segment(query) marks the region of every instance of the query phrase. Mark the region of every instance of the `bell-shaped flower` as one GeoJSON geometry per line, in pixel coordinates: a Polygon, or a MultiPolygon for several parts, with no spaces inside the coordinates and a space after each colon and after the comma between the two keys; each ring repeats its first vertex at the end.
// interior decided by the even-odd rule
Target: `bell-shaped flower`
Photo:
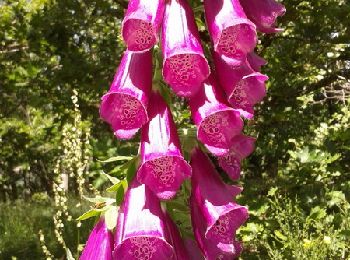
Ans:
{"type": "Polygon", "coordinates": [[[134,51],[143,51],[151,49],[155,45],[157,41],[157,37],[163,18],[164,11],[165,7],[165,0],[129,0],[128,8],[123,21],[122,26],[122,35],[125,42],[129,50],[134,51]]]}
{"type": "Polygon", "coordinates": [[[230,149],[229,153],[223,156],[218,156],[218,161],[221,168],[225,170],[229,177],[233,180],[239,179],[241,170],[241,161],[248,156],[254,151],[255,147],[255,143],[256,139],[248,136],[243,135],[239,135],[234,138],[232,147],[230,149]]]}
{"type": "Polygon", "coordinates": [[[137,176],[138,181],[145,184],[161,199],[170,199],[175,196],[177,190],[178,190],[184,179],[189,178],[191,174],[191,167],[184,159],[181,153],[181,148],[175,124],[172,117],[170,110],[159,93],[153,91],[150,101],[151,106],[148,107],[149,122],[142,128],[141,139],[141,165],[138,171],[137,176]]]}
{"type": "Polygon", "coordinates": [[[110,89],[102,98],[100,109],[100,115],[103,120],[110,124],[115,133],[116,137],[123,139],[131,139],[136,133],[148,120],[147,109],[152,83],[152,59],[151,52],[137,53],[126,51],[123,57],[110,88],[110,89]]]}
{"type": "Polygon", "coordinates": [[[241,0],[241,4],[246,14],[250,20],[254,22],[258,30],[264,33],[275,33],[283,31],[283,29],[277,28],[275,27],[277,18],[284,15],[286,11],[285,7],[280,3],[279,3],[274,0],[241,0]]]}
{"type": "Polygon", "coordinates": [[[171,242],[167,228],[165,216],[161,208],[159,199],[144,184],[140,184],[135,180],[134,180],[125,195],[124,200],[120,208],[118,218],[116,230],[114,251],[113,253],[114,259],[123,260],[134,260],[145,259],[149,260],[162,259],[173,259],[174,255],[174,251],[171,242]]]}
{"type": "MultiPolygon", "coordinates": [[[[198,206],[194,201],[192,196],[190,202],[192,224],[194,235],[199,246],[201,251],[207,260],[218,260],[216,259],[225,260],[229,260],[236,259],[241,253],[243,249],[241,243],[233,239],[232,243],[222,243],[205,237],[206,225],[198,206]]],[[[197,258],[202,259],[204,258],[197,258]]],[[[198,259],[194,258],[192,259],[198,259]]]]}
{"type": "Polygon", "coordinates": [[[267,64],[267,61],[253,52],[252,52],[247,55],[247,60],[250,66],[254,71],[259,72],[261,71],[261,67],[267,64]]]}
{"type": "Polygon", "coordinates": [[[203,252],[208,259],[218,259],[210,257],[213,254],[233,255],[237,254],[238,242],[235,241],[235,236],[236,230],[248,219],[248,212],[247,208],[237,204],[233,200],[235,196],[241,192],[241,188],[223,183],[218,173],[208,157],[200,150],[197,148],[192,152],[191,165],[193,170],[192,177],[191,212],[193,225],[196,226],[195,235],[198,242],[203,252]]]}
{"type": "Polygon", "coordinates": [[[247,18],[241,5],[240,4],[239,0],[204,0],[205,14],[208,30],[214,45],[214,50],[220,54],[230,58],[237,64],[238,64],[245,60],[248,53],[254,50],[257,42],[257,37],[255,25],[247,18]]]}
{"type": "Polygon", "coordinates": [[[194,96],[189,99],[189,105],[192,113],[192,117],[198,129],[197,134],[198,139],[206,146],[209,151],[217,156],[227,154],[233,143],[232,142],[233,138],[240,133],[243,127],[243,122],[240,116],[239,112],[228,106],[221,90],[217,84],[216,79],[212,73],[209,77],[203,84],[201,88],[194,96]]]}
{"type": "Polygon", "coordinates": [[[163,77],[177,95],[188,97],[192,95],[198,91],[203,81],[208,77],[210,70],[208,63],[204,55],[202,45],[201,47],[200,39],[194,16],[192,11],[186,0],[169,0],[166,6],[166,8],[162,30],[162,48],[164,64],[163,65],[163,77]]]}
{"type": "Polygon", "coordinates": [[[229,59],[222,57],[215,52],[213,53],[215,66],[219,81],[225,92],[228,100],[232,107],[238,110],[244,118],[252,119],[254,115],[254,105],[260,102],[266,94],[265,80],[269,80],[267,76],[253,70],[247,61],[243,62],[240,66],[236,66],[236,64],[229,59]]]}
{"type": "Polygon", "coordinates": [[[111,231],[107,227],[103,216],[96,225],[90,234],[88,240],[82,253],[79,260],[93,260],[97,259],[112,260],[113,240],[113,235],[111,231]]]}

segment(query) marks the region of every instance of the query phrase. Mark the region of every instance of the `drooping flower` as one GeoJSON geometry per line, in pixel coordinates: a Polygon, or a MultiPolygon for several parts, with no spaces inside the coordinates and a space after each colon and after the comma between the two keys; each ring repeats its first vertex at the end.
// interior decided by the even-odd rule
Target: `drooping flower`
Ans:
{"type": "Polygon", "coordinates": [[[114,259],[123,260],[143,260],[166,259],[173,259],[174,251],[170,243],[171,242],[166,225],[166,220],[158,199],[144,184],[140,184],[135,180],[134,180],[125,195],[124,200],[120,208],[118,218],[116,230],[114,251],[113,253],[114,259]]]}
{"type": "Polygon", "coordinates": [[[148,110],[149,122],[143,127],[141,135],[141,165],[138,171],[137,176],[138,181],[145,184],[161,199],[169,199],[175,196],[177,190],[178,190],[184,179],[189,178],[191,174],[191,167],[184,159],[181,153],[181,148],[175,124],[172,118],[171,112],[159,93],[153,91],[150,101],[151,105],[148,110]]]}
{"type": "Polygon", "coordinates": [[[180,233],[177,228],[177,227],[173,221],[167,213],[165,213],[166,218],[166,222],[169,233],[169,234],[173,248],[174,248],[175,256],[174,260],[187,260],[191,259],[183,241],[181,237],[180,233]]]}
{"type": "Polygon", "coordinates": [[[221,256],[230,255],[230,259],[238,253],[240,248],[239,244],[235,239],[236,230],[247,220],[248,216],[247,208],[239,205],[232,200],[242,190],[238,187],[228,185],[223,183],[210,160],[203,152],[197,148],[192,152],[191,163],[193,171],[192,178],[191,209],[192,223],[194,227],[195,236],[204,255],[209,259],[216,259],[221,256]]]}
{"type": "Polygon", "coordinates": [[[247,60],[249,63],[249,64],[254,71],[259,72],[261,71],[261,67],[267,64],[267,61],[253,52],[252,52],[247,55],[247,60]]]}
{"type": "Polygon", "coordinates": [[[245,60],[246,54],[254,50],[257,42],[257,38],[255,25],[251,21],[247,19],[239,0],[205,0],[204,3],[205,11],[205,15],[208,27],[208,30],[214,45],[214,50],[220,54],[230,58],[237,64],[238,64],[245,60]]]}
{"type": "Polygon", "coordinates": [[[241,161],[248,156],[254,151],[255,139],[251,137],[243,135],[239,135],[234,138],[232,146],[228,154],[218,157],[218,161],[221,168],[223,168],[231,179],[235,180],[239,179],[241,170],[241,161]]]}
{"type": "Polygon", "coordinates": [[[264,33],[275,33],[283,31],[283,29],[275,28],[277,18],[284,15],[286,11],[285,7],[279,3],[274,0],[241,0],[241,3],[248,18],[256,24],[258,30],[264,33]]]}
{"type": "Polygon", "coordinates": [[[240,112],[242,116],[249,119],[253,118],[254,114],[253,106],[262,100],[266,94],[265,80],[269,80],[267,76],[253,70],[247,61],[243,62],[240,66],[236,66],[236,64],[229,59],[225,59],[224,57],[220,57],[217,53],[213,54],[215,66],[219,81],[225,92],[229,102],[232,106],[240,112]]]}
{"type": "Polygon", "coordinates": [[[103,217],[102,217],[96,225],[90,234],[88,240],[82,253],[79,260],[93,260],[97,259],[112,260],[113,240],[113,235],[111,231],[107,227],[103,217]]]}
{"type": "Polygon", "coordinates": [[[166,6],[166,8],[162,30],[162,48],[164,64],[163,65],[163,78],[171,87],[177,95],[189,97],[198,91],[203,81],[208,77],[210,69],[203,52],[197,27],[195,23],[194,16],[192,11],[186,0],[169,0],[166,6]]]}
{"type": "Polygon", "coordinates": [[[210,152],[216,155],[222,155],[227,153],[232,145],[233,138],[240,133],[243,127],[243,122],[240,117],[239,113],[227,105],[220,88],[216,83],[216,79],[212,73],[208,79],[203,84],[200,90],[193,97],[189,99],[189,105],[192,113],[192,117],[198,129],[197,134],[198,139],[205,144],[205,145],[210,152]]]}
{"type": "Polygon", "coordinates": [[[157,41],[157,35],[159,31],[163,18],[164,11],[165,7],[165,0],[130,0],[128,6],[122,25],[122,35],[125,42],[129,50],[134,51],[143,51],[151,49],[155,45],[157,41]]]}
{"type": "Polygon", "coordinates": [[[102,98],[100,109],[100,115],[103,120],[110,124],[116,136],[122,139],[131,139],[141,127],[148,121],[147,110],[148,102],[152,84],[152,59],[151,52],[137,53],[126,51],[123,57],[110,88],[110,89],[102,98]]]}

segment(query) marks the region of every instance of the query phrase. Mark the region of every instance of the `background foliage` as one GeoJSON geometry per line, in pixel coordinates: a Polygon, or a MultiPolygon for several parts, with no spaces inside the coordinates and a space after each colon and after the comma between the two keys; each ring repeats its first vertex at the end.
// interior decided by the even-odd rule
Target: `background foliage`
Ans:
{"type": "MultiPolygon", "coordinates": [[[[137,155],[137,138],[131,142],[121,142],[114,139],[108,126],[99,119],[98,108],[100,98],[107,90],[125,47],[120,38],[120,25],[127,2],[107,0],[1,0],[0,5],[0,237],[0,259],[39,259],[45,257],[39,239],[39,230],[43,230],[46,246],[57,259],[67,254],[55,238],[53,216],[57,210],[57,179],[66,174],[69,178],[68,201],[61,204],[68,216],[64,222],[63,236],[68,248],[77,256],[93,223],[93,218],[83,223],[82,228],[73,220],[88,209],[89,205],[81,197],[80,186],[86,195],[100,194],[113,197],[114,193],[103,194],[109,185],[108,175],[122,180],[133,175],[134,161],[122,156],[137,155]]],[[[268,96],[258,109],[255,119],[247,123],[245,132],[257,137],[257,151],[244,162],[244,173],[239,183],[246,187],[238,201],[249,206],[251,217],[238,234],[245,243],[244,259],[348,259],[350,255],[349,243],[350,239],[350,106],[350,4],[344,0],[283,0],[288,12],[280,21],[285,31],[278,35],[261,36],[257,52],[270,62],[263,70],[269,75],[268,96]]],[[[162,83],[162,88],[168,100],[177,101],[177,105],[172,107],[185,152],[192,146],[194,137],[189,113],[184,100],[176,99],[162,83]]],[[[186,194],[186,183],[176,201],[167,205],[185,235],[190,235],[186,194]]],[[[203,42],[209,51],[208,40],[200,1],[192,1],[203,42]]],[[[111,189],[121,199],[126,182],[117,183],[113,178],[114,184],[111,189]]]]}

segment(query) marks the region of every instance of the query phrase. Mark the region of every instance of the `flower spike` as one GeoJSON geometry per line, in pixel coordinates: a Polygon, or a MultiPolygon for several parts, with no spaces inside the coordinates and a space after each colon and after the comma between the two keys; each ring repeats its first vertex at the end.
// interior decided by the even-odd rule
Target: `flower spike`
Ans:
{"type": "Polygon", "coordinates": [[[151,52],[137,53],[126,51],[121,62],[109,91],[103,96],[100,108],[100,115],[103,120],[110,124],[116,136],[121,139],[131,139],[141,127],[148,121],[147,110],[148,103],[152,82],[152,59],[151,52]]]}
{"type": "Polygon", "coordinates": [[[192,11],[186,0],[169,0],[166,6],[166,8],[162,30],[162,48],[164,64],[163,65],[163,77],[177,95],[188,97],[196,93],[199,89],[203,81],[208,77],[210,69],[203,52],[197,27],[195,23],[194,16],[192,11]]]}
{"type": "Polygon", "coordinates": [[[145,51],[150,49],[156,44],[157,40],[157,35],[159,31],[163,18],[164,11],[165,7],[165,0],[130,0],[128,6],[122,25],[122,35],[125,42],[129,50],[134,51],[145,51]]]}
{"type": "Polygon", "coordinates": [[[177,190],[178,190],[184,179],[191,177],[191,167],[184,159],[181,153],[180,142],[177,133],[176,127],[171,114],[170,110],[159,93],[153,92],[150,100],[151,106],[149,106],[148,113],[150,119],[148,123],[143,127],[141,135],[141,165],[138,171],[137,176],[138,181],[145,184],[161,199],[170,199],[175,196],[177,190]]]}
{"type": "Polygon", "coordinates": [[[255,25],[249,20],[247,18],[238,0],[204,0],[205,14],[209,32],[214,45],[214,50],[220,54],[232,59],[237,65],[244,61],[248,52],[254,51],[257,41],[257,37],[255,25]]]}
{"type": "Polygon", "coordinates": [[[233,138],[240,133],[243,127],[243,122],[240,117],[240,114],[232,108],[227,105],[220,88],[217,84],[213,72],[210,77],[206,80],[198,93],[189,100],[189,105],[192,113],[192,117],[198,129],[197,134],[199,140],[204,143],[208,150],[215,155],[222,155],[227,154],[233,143],[232,142],[233,138]]]}

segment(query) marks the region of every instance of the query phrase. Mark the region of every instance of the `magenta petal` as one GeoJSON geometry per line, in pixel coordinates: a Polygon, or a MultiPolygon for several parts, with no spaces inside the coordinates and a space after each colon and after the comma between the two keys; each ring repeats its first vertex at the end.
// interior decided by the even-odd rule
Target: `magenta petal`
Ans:
{"type": "Polygon", "coordinates": [[[255,147],[255,138],[250,137],[243,135],[239,135],[234,138],[233,144],[228,154],[218,157],[218,161],[221,168],[224,169],[229,176],[233,180],[237,180],[240,178],[241,164],[241,160],[247,157],[254,151],[255,147]]]}
{"type": "Polygon", "coordinates": [[[185,246],[189,256],[189,259],[194,260],[204,260],[204,258],[201,251],[200,250],[196,242],[197,241],[195,241],[191,239],[186,239],[185,242],[185,246]]]}
{"type": "Polygon", "coordinates": [[[240,117],[238,112],[227,105],[221,92],[221,91],[217,85],[216,80],[212,74],[204,83],[202,87],[197,94],[190,98],[189,103],[192,114],[192,117],[198,129],[197,135],[199,140],[205,144],[209,151],[216,155],[226,154],[232,145],[233,138],[240,133],[243,127],[243,122],[240,117]]]}
{"type": "Polygon", "coordinates": [[[166,221],[171,240],[171,245],[172,243],[175,253],[175,260],[186,260],[191,259],[188,253],[183,240],[182,239],[177,227],[168,214],[166,212],[166,221]]]}
{"type": "Polygon", "coordinates": [[[253,52],[252,52],[247,55],[247,60],[249,63],[251,67],[254,71],[259,72],[261,71],[261,67],[267,64],[267,61],[259,56],[253,52]]]}
{"type": "Polygon", "coordinates": [[[238,0],[204,0],[205,14],[208,30],[214,44],[214,48],[216,52],[232,59],[238,64],[245,60],[246,54],[254,50],[257,42],[257,38],[255,26],[250,20],[248,20],[238,0]]]}
{"type": "Polygon", "coordinates": [[[148,120],[147,111],[147,107],[152,84],[152,59],[151,52],[137,53],[126,51],[123,57],[109,91],[103,96],[100,108],[100,115],[103,120],[110,124],[117,137],[123,139],[131,139],[135,134],[148,120]],[[141,68],[142,73],[139,72],[141,68]]]}
{"type": "Polygon", "coordinates": [[[265,82],[268,78],[267,76],[253,70],[250,66],[247,61],[243,62],[240,66],[237,66],[228,59],[221,57],[216,53],[213,53],[214,60],[219,80],[228,98],[229,103],[240,112],[243,117],[250,119],[254,116],[253,106],[262,100],[266,94],[265,82]]]}
{"type": "Polygon", "coordinates": [[[241,0],[241,3],[249,19],[253,21],[256,25],[258,30],[264,33],[274,33],[283,31],[284,30],[275,27],[277,18],[284,15],[286,11],[285,7],[281,4],[273,0],[241,0]]]}
{"type": "Polygon", "coordinates": [[[180,143],[175,124],[172,118],[171,111],[162,98],[159,93],[153,92],[151,97],[150,104],[152,104],[147,111],[150,119],[148,123],[143,127],[141,137],[141,165],[137,174],[138,181],[145,184],[161,199],[169,199],[175,196],[177,190],[178,190],[184,179],[189,178],[191,174],[191,167],[184,159],[181,153],[180,143]]]}
{"type": "Polygon", "coordinates": [[[192,196],[190,201],[191,207],[191,216],[194,235],[202,252],[207,260],[218,260],[216,259],[231,260],[237,258],[240,254],[242,250],[242,247],[240,242],[233,240],[233,242],[227,244],[206,238],[205,235],[206,225],[198,206],[194,201],[192,196]]]}
{"type": "Polygon", "coordinates": [[[163,18],[164,11],[165,7],[165,0],[130,0],[128,6],[122,25],[122,34],[123,38],[127,45],[129,50],[134,51],[143,51],[151,49],[155,45],[157,41],[157,34],[160,28],[163,18]]]}
{"type": "MultiPolygon", "coordinates": [[[[198,208],[198,212],[193,211],[194,219],[202,218],[202,223],[195,223],[197,228],[200,226],[197,236],[200,236],[202,250],[207,251],[215,250],[218,248],[222,251],[227,251],[236,253],[234,237],[237,229],[247,220],[248,216],[247,208],[239,205],[233,201],[233,197],[237,195],[241,190],[237,187],[227,185],[223,183],[210,160],[202,151],[196,149],[192,152],[191,165],[193,170],[192,181],[191,208],[198,208]],[[210,240],[217,245],[208,246],[203,240],[210,240]]],[[[207,253],[206,256],[211,255],[207,253]]]]}
{"type": "Polygon", "coordinates": [[[108,230],[103,217],[102,217],[96,225],[90,234],[88,240],[82,253],[79,260],[93,260],[97,259],[112,260],[113,237],[112,232],[108,230]]]}
{"type": "Polygon", "coordinates": [[[197,27],[195,23],[194,16],[192,11],[186,0],[169,0],[166,8],[162,30],[162,47],[164,64],[163,65],[163,75],[164,79],[171,87],[177,95],[187,97],[191,96],[198,91],[202,83],[208,76],[210,71],[208,63],[203,52],[197,27]]]}
{"type": "Polygon", "coordinates": [[[145,185],[141,184],[134,180],[129,189],[125,195],[124,201],[119,211],[115,239],[114,259],[133,260],[146,259],[150,260],[167,259],[173,259],[174,252],[170,242],[171,242],[168,231],[166,227],[166,221],[165,216],[161,209],[159,200],[145,185]]]}

